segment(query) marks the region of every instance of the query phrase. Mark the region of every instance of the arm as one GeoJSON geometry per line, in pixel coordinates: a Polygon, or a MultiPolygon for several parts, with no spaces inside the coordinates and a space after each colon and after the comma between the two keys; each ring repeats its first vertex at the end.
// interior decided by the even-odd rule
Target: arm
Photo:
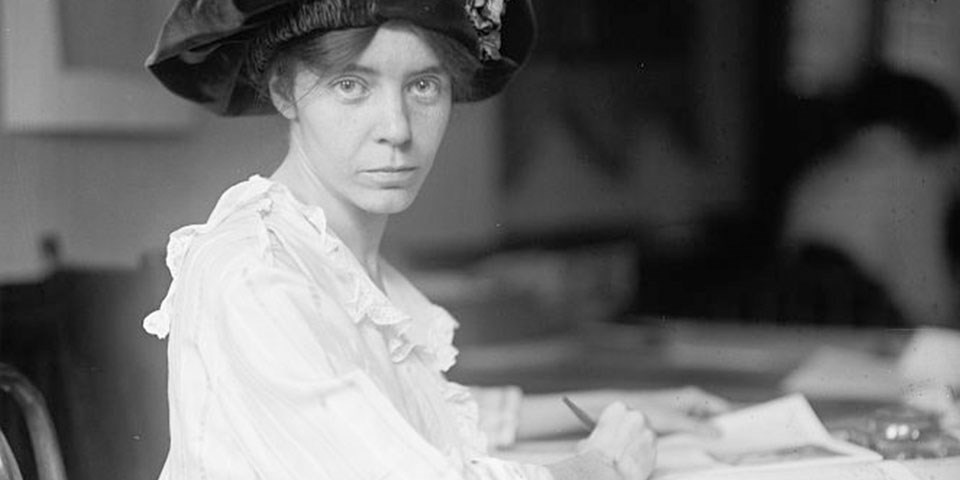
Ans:
{"type": "Polygon", "coordinates": [[[338,321],[338,304],[301,277],[277,268],[254,266],[237,275],[229,275],[217,289],[223,291],[203,348],[215,379],[214,407],[226,417],[230,436],[238,447],[237,458],[250,463],[261,478],[364,479],[462,479],[493,480],[550,479],[549,473],[545,468],[500,461],[489,457],[465,458],[443,455],[408,423],[378,386],[376,380],[357,367],[361,361],[351,349],[351,320],[338,321]]]}
{"type": "Polygon", "coordinates": [[[356,479],[371,478],[461,478],[453,465],[413,430],[368,377],[357,369],[350,371],[347,347],[337,347],[338,327],[336,322],[325,323],[318,306],[331,301],[302,278],[279,269],[253,266],[241,273],[226,277],[205,350],[215,376],[214,401],[232,428],[228,433],[239,447],[238,458],[242,455],[262,478],[356,479]]]}

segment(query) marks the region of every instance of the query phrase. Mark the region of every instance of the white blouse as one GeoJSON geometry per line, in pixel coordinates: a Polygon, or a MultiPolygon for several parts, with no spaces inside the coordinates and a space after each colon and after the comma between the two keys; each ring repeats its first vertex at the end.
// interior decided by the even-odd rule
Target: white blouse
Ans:
{"type": "MultiPolygon", "coordinates": [[[[300,204],[284,186],[256,175],[224,192],[206,224],[185,227],[171,234],[166,262],[174,279],[160,308],[145,319],[144,329],[162,338],[169,334],[168,356],[171,445],[160,479],[551,479],[545,467],[503,461],[488,456],[486,435],[480,431],[477,404],[469,389],[446,380],[442,374],[454,364],[457,352],[451,343],[456,323],[445,310],[433,304],[391,266],[383,265],[384,291],[377,288],[346,246],[328,226],[321,208],[300,204]]],[[[500,398],[509,400],[501,412],[516,415],[519,392],[513,389],[500,398]]],[[[510,425],[510,433],[500,432],[498,441],[508,441],[515,424],[502,418],[492,424],[510,425]]]]}

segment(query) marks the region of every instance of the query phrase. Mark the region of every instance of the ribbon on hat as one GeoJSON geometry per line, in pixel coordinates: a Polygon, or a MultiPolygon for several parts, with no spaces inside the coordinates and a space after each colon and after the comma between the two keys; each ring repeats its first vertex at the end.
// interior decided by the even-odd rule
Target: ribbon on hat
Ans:
{"type": "Polygon", "coordinates": [[[465,8],[468,16],[477,32],[478,37],[480,60],[500,60],[502,17],[505,11],[507,0],[466,0],[465,8]]]}

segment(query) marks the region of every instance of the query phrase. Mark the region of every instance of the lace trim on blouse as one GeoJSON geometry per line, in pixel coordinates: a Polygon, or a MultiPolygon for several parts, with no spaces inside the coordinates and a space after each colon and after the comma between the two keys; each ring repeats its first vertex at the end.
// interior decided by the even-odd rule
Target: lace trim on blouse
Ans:
{"type": "MultiPolygon", "coordinates": [[[[170,235],[167,251],[166,263],[172,278],[171,286],[159,309],[149,314],[143,322],[143,329],[163,340],[169,334],[171,323],[175,321],[172,306],[178,290],[178,279],[184,257],[196,237],[215,228],[233,213],[245,208],[255,208],[262,218],[268,216],[275,207],[274,202],[280,201],[300,212],[319,234],[323,253],[332,266],[349,279],[351,295],[344,305],[354,323],[368,321],[379,327],[387,340],[391,361],[400,363],[415,351],[427,363],[440,371],[446,371],[454,365],[458,351],[452,344],[453,334],[458,324],[446,310],[432,304],[427,317],[416,321],[393,305],[389,299],[372,281],[346,246],[332,230],[328,229],[325,215],[320,207],[303,204],[294,198],[291,192],[282,185],[254,174],[246,181],[232,187],[223,194],[206,223],[187,226],[177,230],[170,235]]],[[[265,224],[261,232],[261,252],[265,255],[269,253],[270,243],[268,231],[265,224]]]]}

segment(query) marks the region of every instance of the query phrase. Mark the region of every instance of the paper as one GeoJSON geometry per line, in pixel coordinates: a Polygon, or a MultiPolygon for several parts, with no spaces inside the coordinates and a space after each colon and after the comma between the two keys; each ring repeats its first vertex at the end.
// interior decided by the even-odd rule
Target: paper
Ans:
{"type": "Polygon", "coordinates": [[[830,465],[880,463],[881,455],[867,449],[833,438],[820,421],[802,395],[790,395],[776,400],[718,416],[711,422],[722,434],[716,438],[706,438],[687,434],[675,435],[661,439],[658,446],[658,462],[653,479],[697,478],[705,474],[730,473],[742,478],[754,478],[753,473],[774,470],[803,469],[809,478],[827,478],[820,475],[821,469],[830,465]]]}
{"type": "MultiPolygon", "coordinates": [[[[689,434],[676,434],[658,439],[657,452],[657,465],[650,480],[684,480],[724,478],[751,480],[798,480],[815,478],[821,480],[917,480],[917,476],[900,463],[883,461],[880,454],[832,437],[802,395],[795,394],[718,416],[710,421],[720,432],[720,437],[710,438],[689,434]]],[[[575,454],[576,439],[520,443],[513,450],[496,453],[500,458],[529,463],[550,464],[575,454]]]]}
{"type": "Polygon", "coordinates": [[[812,479],[823,480],[918,480],[917,476],[901,463],[886,461],[882,462],[854,463],[812,466],[807,468],[791,468],[761,471],[755,471],[747,473],[737,470],[717,471],[694,476],[690,478],[719,479],[776,480],[808,480],[812,479]]]}

